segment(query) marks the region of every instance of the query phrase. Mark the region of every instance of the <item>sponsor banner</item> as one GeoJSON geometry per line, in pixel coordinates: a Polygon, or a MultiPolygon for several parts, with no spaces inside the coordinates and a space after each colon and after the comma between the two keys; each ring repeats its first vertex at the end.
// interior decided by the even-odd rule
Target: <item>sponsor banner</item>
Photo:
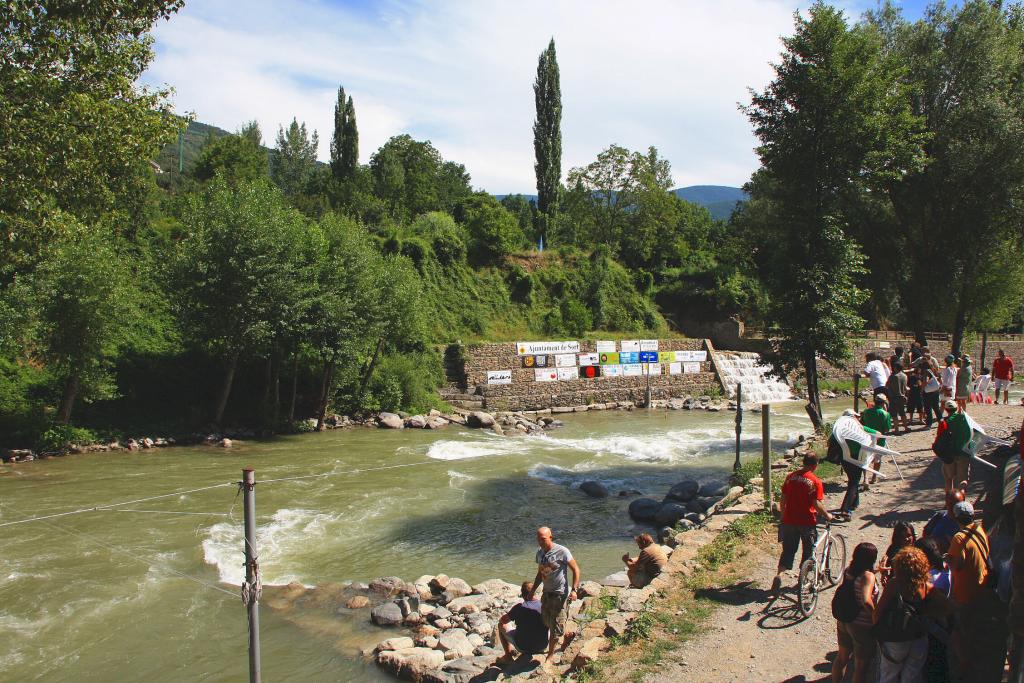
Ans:
{"type": "Polygon", "coordinates": [[[576,367],[576,354],[559,354],[554,356],[554,365],[559,368],[576,367]]]}
{"type": "Polygon", "coordinates": [[[518,356],[537,355],[564,354],[575,354],[580,352],[580,345],[578,341],[558,341],[554,342],[516,342],[518,356]]]}
{"type": "Polygon", "coordinates": [[[594,366],[600,364],[600,354],[596,353],[581,353],[578,357],[580,367],[581,366],[594,366]]]}
{"type": "Polygon", "coordinates": [[[880,341],[878,342],[877,343],[877,347],[880,348],[890,348],[890,342],[886,341],[880,341]]]}
{"type": "Polygon", "coordinates": [[[546,355],[538,355],[534,356],[523,356],[521,360],[523,368],[546,367],[549,365],[549,357],[546,355]]]}
{"type": "Polygon", "coordinates": [[[512,370],[499,370],[497,371],[487,371],[487,385],[506,385],[512,383],[512,370]]]}
{"type": "Polygon", "coordinates": [[[616,353],[616,345],[614,341],[595,341],[595,348],[596,352],[601,353],[616,353]]]}
{"type": "Polygon", "coordinates": [[[661,375],[662,373],[661,365],[657,363],[643,363],[643,374],[648,375],[661,375]]]}
{"type": "Polygon", "coordinates": [[[557,380],[557,373],[555,369],[535,369],[535,382],[551,382],[557,380]]]}
{"type": "Polygon", "coordinates": [[[695,374],[700,373],[701,367],[699,362],[684,362],[683,365],[683,370],[684,374],[695,374]]]}
{"type": "Polygon", "coordinates": [[[599,354],[599,363],[602,365],[618,365],[620,362],[620,356],[621,354],[613,352],[603,352],[599,354]]]}
{"type": "Polygon", "coordinates": [[[657,340],[640,340],[639,345],[639,351],[658,351],[659,345],[657,340]]]}
{"type": "Polygon", "coordinates": [[[640,351],[639,354],[639,362],[649,364],[658,362],[658,353],[654,351],[640,351]]]}
{"type": "Polygon", "coordinates": [[[639,376],[643,375],[643,366],[638,363],[631,363],[629,364],[624,364],[621,366],[623,370],[623,376],[639,376]]]}
{"type": "Polygon", "coordinates": [[[675,354],[675,360],[683,362],[702,362],[707,360],[707,351],[677,351],[675,354]]]}
{"type": "Polygon", "coordinates": [[[682,374],[682,362],[673,362],[669,364],[669,374],[671,375],[682,374]]]}
{"type": "Polygon", "coordinates": [[[640,356],[639,352],[619,352],[619,359],[620,363],[625,364],[635,364],[640,362],[640,356]]]}
{"type": "Polygon", "coordinates": [[[620,342],[620,352],[640,352],[640,342],[636,340],[624,340],[620,342]]]}
{"type": "Polygon", "coordinates": [[[573,366],[571,367],[562,367],[556,368],[557,380],[575,380],[579,378],[577,367],[573,366]]]}
{"type": "Polygon", "coordinates": [[[623,376],[623,366],[620,364],[611,364],[609,365],[602,365],[600,368],[603,376],[608,377],[619,377],[623,376]]]}
{"type": "Polygon", "coordinates": [[[675,352],[667,352],[663,351],[658,353],[658,363],[668,364],[676,361],[675,352]]]}
{"type": "Polygon", "coordinates": [[[579,367],[579,378],[589,379],[598,377],[602,375],[603,366],[593,365],[579,367]]]}

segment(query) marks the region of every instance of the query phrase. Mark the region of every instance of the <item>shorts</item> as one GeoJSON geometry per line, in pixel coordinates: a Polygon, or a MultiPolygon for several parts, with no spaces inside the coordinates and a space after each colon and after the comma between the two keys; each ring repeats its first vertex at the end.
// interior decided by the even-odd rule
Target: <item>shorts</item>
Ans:
{"type": "Polygon", "coordinates": [[[970,461],[967,457],[956,457],[952,463],[942,463],[942,472],[945,479],[952,480],[954,486],[958,486],[963,481],[969,481],[970,461]]]}
{"type": "Polygon", "coordinates": [[[874,658],[876,653],[877,641],[870,626],[862,624],[837,622],[837,639],[840,647],[853,652],[855,659],[861,662],[870,663],[874,658]]]}
{"type": "Polygon", "coordinates": [[[509,643],[518,651],[523,654],[527,654],[531,655],[536,654],[541,654],[543,650],[539,652],[526,648],[516,640],[517,629],[512,629],[504,633],[509,643]]]}
{"type": "Polygon", "coordinates": [[[542,621],[549,630],[550,636],[563,637],[565,630],[565,626],[567,619],[568,595],[560,593],[548,593],[546,592],[542,594],[542,607],[541,611],[542,621]]]}
{"type": "Polygon", "coordinates": [[[994,387],[996,392],[1003,391],[1008,391],[1010,387],[1011,381],[1008,379],[994,379],[993,381],[994,387]]]}
{"type": "Polygon", "coordinates": [[[906,399],[898,397],[891,399],[890,408],[890,412],[893,417],[906,417],[906,399]]]}
{"type": "Polygon", "coordinates": [[[792,571],[797,549],[801,548],[801,564],[810,557],[817,539],[817,529],[813,526],[799,526],[783,523],[779,525],[778,538],[783,547],[778,568],[792,571]]]}

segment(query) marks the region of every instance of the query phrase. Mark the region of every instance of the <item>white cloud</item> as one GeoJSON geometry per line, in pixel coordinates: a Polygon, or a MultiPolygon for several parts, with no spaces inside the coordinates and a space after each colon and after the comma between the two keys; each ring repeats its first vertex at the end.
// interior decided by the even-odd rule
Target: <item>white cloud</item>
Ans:
{"type": "Polygon", "coordinates": [[[620,3],[589,1],[466,2],[459,0],[389,2],[349,6],[313,0],[231,2],[227,0],[195,0],[155,30],[157,55],[144,81],[175,86],[178,111],[194,111],[199,120],[233,130],[252,118],[258,120],[270,145],[278,128],[296,117],[320,133],[320,158],[328,158],[336,87],[342,83],[355,100],[362,162],[391,136],[407,132],[417,139],[430,139],[445,157],[465,164],[476,187],[497,193],[534,191],[532,132],[534,107],[532,87],[538,56],[553,35],[557,46],[563,98],[563,171],[587,163],[613,141],[634,150],[653,145],[672,162],[676,184],[743,184],[758,165],[749,124],[735,105],[748,98],[747,87],[762,88],[772,76],[769,64],[780,52],[779,36],[792,32],[793,3],[771,0],[752,0],[620,3]]]}

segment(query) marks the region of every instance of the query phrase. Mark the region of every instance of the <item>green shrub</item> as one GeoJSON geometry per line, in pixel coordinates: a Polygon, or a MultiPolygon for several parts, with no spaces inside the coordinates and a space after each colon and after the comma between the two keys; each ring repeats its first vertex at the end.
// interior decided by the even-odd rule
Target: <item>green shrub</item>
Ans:
{"type": "Polygon", "coordinates": [[[38,450],[45,453],[59,453],[66,452],[71,445],[84,445],[96,442],[97,436],[88,429],[75,427],[69,424],[55,424],[41,434],[36,445],[38,450]]]}
{"type": "Polygon", "coordinates": [[[535,280],[533,276],[520,266],[516,265],[509,272],[506,279],[508,284],[511,300],[526,305],[531,305],[533,302],[533,295],[535,284],[535,280]]]}

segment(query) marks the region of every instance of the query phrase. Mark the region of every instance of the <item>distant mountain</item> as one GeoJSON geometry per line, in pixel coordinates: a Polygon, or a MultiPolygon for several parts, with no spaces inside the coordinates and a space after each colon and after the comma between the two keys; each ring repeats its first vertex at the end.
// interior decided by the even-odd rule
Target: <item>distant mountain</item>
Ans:
{"type": "MultiPolygon", "coordinates": [[[[740,188],[727,186],[707,185],[697,185],[672,190],[679,198],[707,209],[715,220],[727,220],[738,203],[747,201],[747,194],[740,188]]],[[[531,201],[536,201],[538,195],[528,194],[521,195],[531,201]]],[[[494,196],[499,200],[508,195],[500,194],[494,196]]]]}
{"type": "Polygon", "coordinates": [[[718,220],[727,220],[738,203],[745,202],[748,198],[746,193],[740,188],[727,186],[707,185],[698,185],[681,188],[677,188],[673,191],[679,198],[704,207],[711,213],[712,217],[718,220]]]}
{"type": "MultiPolygon", "coordinates": [[[[229,131],[211,125],[196,121],[191,121],[182,135],[181,146],[181,165],[184,171],[189,172],[200,156],[203,146],[210,140],[230,134],[229,131]]],[[[173,174],[178,173],[179,155],[179,146],[177,141],[165,146],[158,155],[156,162],[164,173],[173,174]]]]}

